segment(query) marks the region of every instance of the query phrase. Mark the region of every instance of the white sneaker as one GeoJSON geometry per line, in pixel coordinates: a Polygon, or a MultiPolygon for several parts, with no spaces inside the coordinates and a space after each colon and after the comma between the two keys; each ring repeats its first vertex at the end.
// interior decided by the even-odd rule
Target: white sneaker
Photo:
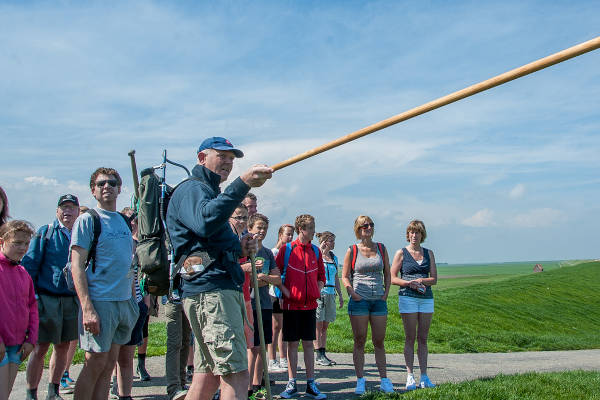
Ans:
{"type": "Polygon", "coordinates": [[[277,361],[278,360],[269,360],[268,369],[269,373],[272,373],[283,372],[281,367],[277,361]]]}
{"type": "Polygon", "coordinates": [[[431,382],[427,375],[422,375],[420,378],[420,382],[419,386],[422,388],[433,388],[437,386],[431,382]]]}
{"type": "Polygon", "coordinates": [[[407,377],[405,389],[407,391],[415,390],[416,388],[416,382],[413,375],[408,375],[407,377]]]}
{"type": "Polygon", "coordinates": [[[288,362],[286,358],[281,358],[279,361],[279,366],[286,371],[288,370],[288,362]]]}
{"type": "Polygon", "coordinates": [[[380,386],[380,390],[385,393],[393,393],[394,391],[393,385],[390,379],[388,378],[382,378],[381,381],[380,386]]]}
{"type": "Polygon", "coordinates": [[[361,395],[365,393],[365,387],[366,381],[364,377],[360,378],[357,378],[355,393],[361,395]]]}

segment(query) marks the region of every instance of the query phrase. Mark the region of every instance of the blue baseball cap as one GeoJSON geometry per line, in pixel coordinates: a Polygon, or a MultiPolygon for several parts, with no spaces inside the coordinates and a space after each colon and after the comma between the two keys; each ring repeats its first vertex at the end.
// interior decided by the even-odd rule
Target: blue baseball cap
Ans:
{"type": "Polygon", "coordinates": [[[222,137],[211,137],[204,140],[198,149],[198,153],[206,149],[211,149],[227,151],[232,151],[237,158],[242,158],[244,155],[242,151],[238,149],[234,148],[234,147],[230,141],[222,137]]]}

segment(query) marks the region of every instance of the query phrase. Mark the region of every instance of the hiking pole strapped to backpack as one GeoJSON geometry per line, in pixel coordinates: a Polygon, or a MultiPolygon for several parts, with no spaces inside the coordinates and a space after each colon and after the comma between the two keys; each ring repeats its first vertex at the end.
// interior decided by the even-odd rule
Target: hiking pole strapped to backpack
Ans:
{"type": "Polygon", "coordinates": [[[176,265],[174,261],[174,251],[169,238],[166,222],[166,213],[170,196],[174,190],[166,182],[166,167],[168,163],[184,169],[189,177],[190,173],[186,167],[167,159],[167,151],[163,149],[163,161],[160,165],[144,169],[140,174],[141,178],[139,186],[139,243],[136,250],[138,256],[140,268],[143,275],[143,291],[157,296],[168,295],[172,300],[174,287],[173,282],[176,275],[176,265]],[[162,170],[160,177],[156,174],[156,170],[162,170]]]}

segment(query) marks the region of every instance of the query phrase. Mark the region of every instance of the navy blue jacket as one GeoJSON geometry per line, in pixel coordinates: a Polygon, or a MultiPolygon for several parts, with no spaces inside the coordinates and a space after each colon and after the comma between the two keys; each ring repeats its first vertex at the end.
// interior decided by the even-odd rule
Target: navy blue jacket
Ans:
{"type": "Polygon", "coordinates": [[[238,176],[222,193],[220,189],[220,176],[201,165],[196,165],[192,171],[192,175],[200,180],[188,180],[178,186],[170,199],[167,212],[167,226],[172,245],[174,249],[176,262],[184,255],[200,250],[206,251],[216,260],[203,273],[189,281],[183,281],[183,298],[204,292],[227,289],[242,290],[244,274],[237,260],[241,254],[241,247],[238,237],[231,229],[228,220],[250,189],[238,176]]]}
{"type": "Polygon", "coordinates": [[[38,229],[36,234],[31,241],[28,250],[21,263],[26,269],[30,275],[34,284],[35,292],[48,295],[59,296],[76,296],[74,292],[68,289],[64,275],[62,271],[68,260],[70,242],[70,238],[61,230],[59,222],[55,219],[53,225],[53,231],[49,240],[44,240],[49,227],[45,225],[38,229]]]}

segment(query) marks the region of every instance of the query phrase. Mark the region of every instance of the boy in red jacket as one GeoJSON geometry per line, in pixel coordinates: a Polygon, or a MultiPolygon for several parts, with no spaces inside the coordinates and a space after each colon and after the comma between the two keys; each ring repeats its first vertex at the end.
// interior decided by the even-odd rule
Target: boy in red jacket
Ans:
{"type": "Polygon", "coordinates": [[[280,249],[275,262],[281,273],[283,282],[282,288],[283,298],[283,340],[288,342],[288,370],[289,380],[285,390],[280,396],[284,398],[292,398],[298,394],[296,381],[298,350],[299,341],[302,340],[307,381],[306,394],[316,399],[325,399],[326,395],[320,392],[314,381],[314,345],[316,326],[316,315],[317,301],[326,279],[322,256],[319,248],[311,243],[315,232],[314,216],[305,214],[296,217],[295,228],[298,238],[280,249]]]}

